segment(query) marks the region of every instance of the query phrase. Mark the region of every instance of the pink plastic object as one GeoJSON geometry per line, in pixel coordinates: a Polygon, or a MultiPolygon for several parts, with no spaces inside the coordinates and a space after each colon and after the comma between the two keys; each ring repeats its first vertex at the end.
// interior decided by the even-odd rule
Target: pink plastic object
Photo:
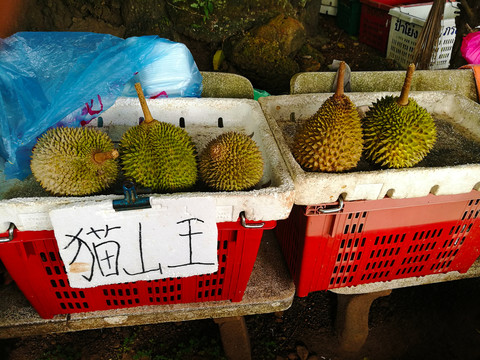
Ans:
{"type": "Polygon", "coordinates": [[[480,64],[480,31],[467,34],[463,39],[461,47],[461,53],[465,60],[470,64],[480,64]]]}

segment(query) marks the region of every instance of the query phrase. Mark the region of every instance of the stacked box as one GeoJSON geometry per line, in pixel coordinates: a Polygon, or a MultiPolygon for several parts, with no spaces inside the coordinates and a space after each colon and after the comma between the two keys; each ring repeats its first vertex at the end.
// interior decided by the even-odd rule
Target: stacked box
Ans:
{"type": "MultiPolygon", "coordinates": [[[[389,34],[386,57],[392,59],[402,67],[405,68],[411,63],[414,49],[419,35],[426,22],[432,4],[418,4],[414,5],[396,7],[389,10],[389,14],[392,18],[389,34]]],[[[433,51],[429,70],[440,69],[445,69],[449,67],[452,50],[456,35],[455,17],[459,14],[458,4],[449,2],[445,6],[444,18],[441,21],[441,33],[438,42],[433,51]]]]}
{"type": "Polygon", "coordinates": [[[326,204],[311,206],[301,206],[295,205],[290,217],[286,220],[279,221],[275,231],[296,286],[297,296],[307,296],[310,292],[358,285],[362,284],[457,271],[465,274],[480,254],[480,192],[473,191],[465,194],[437,196],[431,195],[425,197],[409,199],[388,199],[346,202],[342,210],[337,213],[321,213],[326,204]]]}
{"type": "MultiPolygon", "coordinates": [[[[218,272],[210,274],[142,281],[85,288],[71,288],[49,217],[49,212],[63,206],[85,203],[107,202],[122,199],[120,194],[95,195],[82,197],[8,197],[9,189],[2,189],[0,204],[0,258],[13,279],[33,306],[42,317],[50,318],[54,315],[139,306],[224,300],[241,301],[255,261],[264,230],[274,228],[277,220],[287,218],[293,205],[294,189],[292,181],[274,138],[257,101],[242,99],[225,99],[166,98],[146,100],[154,118],[183,127],[192,137],[199,153],[213,137],[232,130],[252,135],[261,151],[264,162],[264,176],[255,189],[235,192],[207,191],[203,188],[187,193],[141,195],[168,199],[189,196],[214,200],[216,211],[218,272]]],[[[118,98],[116,103],[88,125],[106,131],[114,142],[118,142],[125,130],[138,123],[144,115],[137,98],[118,98]]],[[[21,193],[21,185],[27,190],[31,182],[23,184],[13,180],[11,188],[16,188],[16,194],[21,193]]],[[[2,185],[8,187],[11,181],[5,181],[2,185]]]]}
{"type": "Polygon", "coordinates": [[[338,0],[338,5],[337,12],[336,23],[341,29],[345,30],[348,34],[353,36],[358,35],[360,18],[360,13],[361,5],[359,0],[338,0]]]}
{"type": "MultiPolygon", "coordinates": [[[[360,0],[362,4],[359,29],[359,41],[368,45],[380,51],[384,56],[386,53],[389,33],[390,31],[391,15],[389,15],[389,10],[396,6],[423,2],[418,0],[360,0]]],[[[422,1],[427,2],[428,0],[422,1]]]]}
{"type": "MultiPolygon", "coordinates": [[[[436,146],[419,165],[412,168],[384,170],[372,167],[363,158],[356,168],[342,173],[307,172],[296,162],[291,150],[296,132],[331,94],[308,94],[271,97],[259,100],[279,145],[295,184],[295,204],[289,218],[278,222],[275,231],[296,286],[298,296],[305,296],[314,291],[455,271],[466,272],[480,254],[480,113],[480,104],[462,96],[447,92],[411,92],[410,96],[429,112],[436,121],[438,136],[436,146]],[[452,141],[458,151],[461,147],[462,152],[453,152],[452,141]]],[[[347,93],[356,106],[369,106],[380,97],[399,95],[391,92],[376,93],[347,93]]]]}
{"type": "MultiPolygon", "coordinates": [[[[245,228],[238,222],[230,222],[218,223],[218,271],[211,274],[107,285],[84,289],[71,287],[58,248],[53,231],[22,231],[14,230],[13,240],[1,245],[1,260],[22,292],[42,318],[51,318],[55,315],[151,305],[158,305],[228,300],[235,302],[241,301],[252,271],[264,230],[274,228],[276,221],[268,221],[260,228],[245,228]]],[[[259,222],[246,222],[252,226],[259,222]]]]}

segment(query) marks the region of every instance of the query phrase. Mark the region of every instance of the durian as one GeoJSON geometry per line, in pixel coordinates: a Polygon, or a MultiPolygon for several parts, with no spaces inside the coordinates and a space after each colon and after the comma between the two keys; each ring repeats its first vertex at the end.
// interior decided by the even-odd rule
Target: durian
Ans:
{"type": "Polygon", "coordinates": [[[262,154],[257,144],[251,137],[239,132],[230,131],[226,133],[222,134],[210,141],[200,155],[199,166],[200,177],[205,184],[211,188],[220,191],[237,191],[246,190],[254,187],[261,179],[263,175],[263,161],[262,154]]]}
{"type": "Polygon", "coordinates": [[[73,128],[61,127],[49,130],[39,138],[32,151],[31,168],[33,175],[45,190],[56,195],[88,195],[104,190],[114,183],[118,174],[118,165],[116,160],[118,153],[108,135],[94,128],[73,128]]]}
{"type": "Polygon", "coordinates": [[[390,168],[402,168],[414,166],[426,156],[433,147],[436,141],[436,127],[432,116],[412,98],[408,97],[415,66],[411,64],[408,69],[403,87],[399,97],[385,96],[375,102],[366,113],[363,122],[363,126],[365,146],[365,155],[368,160],[378,165],[390,168]]]}
{"type": "Polygon", "coordinates": [[[357,166],[362,154],[363,144],[361,124],[360,117],[354,104],[344,93],[344,83],[345,62],[341,62],[338,72],[338,79],[336,92],[323,103],[316,113],[307,120],[303,127],[295,136],[293,148],[293,155],[302,168],[308,171],[339,172],[351,169],[357,166]]]}
{"type": "Polygon", "coordinates": [[[175,125],[153,119],[145,100],[141,87],[138,83],[135,84],[144,115],[144,121],[140,124],[132,127],[123,134],[120,143],[122,169],[126,178],[131,178],[139,184],[157,192],[170,192],[186,190],[195,184],[198,176],[196,147],[190,135],[183,129],[175,125]]]}

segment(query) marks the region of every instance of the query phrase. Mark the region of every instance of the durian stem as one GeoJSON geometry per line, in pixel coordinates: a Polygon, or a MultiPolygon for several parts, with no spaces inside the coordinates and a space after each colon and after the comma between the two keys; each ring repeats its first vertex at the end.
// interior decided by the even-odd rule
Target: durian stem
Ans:
{"type": "Polygon", "coordinates": [[[135,83],[135,88],[137,92],[138,96],[144,115],[144,119],[145,123],[149,123],[153,121],[154,120],[147,105],[145,97],[140,83],[135,83]]]}
{"type": "Polygon", "coordinates": [[[335,94],[336,97],[339,97],[344,95],[344,78],[345,74],[346,64],[344,61],[341,61],[339,65],[337,80],[337,86],[335,94]]]}
{"type": "Polygon", "coordinates": [[[409,93],[413,76],[413,74],[415,70],[415,65],[411,63],[408,67],[403,87],[402,88],[400,96],[397,101],[397,105],[404,106],[408,105],[409,100],[408,102],[409,93]]]}
{"type": "Polygon", "coordinates": [[[114,149],[115,150],[104,152],[97,152],[93,154],[93,159],[96,163],[101,164],[107,160],[111,159],[115,159],[118,158],[119,154],[118,150],[114,149]]]}

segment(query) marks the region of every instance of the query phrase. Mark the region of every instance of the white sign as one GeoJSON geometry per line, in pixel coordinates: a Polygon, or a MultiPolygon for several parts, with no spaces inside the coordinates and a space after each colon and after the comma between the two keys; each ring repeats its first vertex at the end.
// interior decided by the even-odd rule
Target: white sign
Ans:
{"type": "Polygon", "coordinates": [[[182,277],[212,273],[218,270],[216,211],[215,202],[212,198],[196,197],[173,199],[165,199],[150,197],[152,208],[122,211],[117,212],[113,209],[111,201],[92,203],[82,203],[50,211],[50,217],[54,230],[60,254],[66,268],[70,285],[74,288],[86,288],[110,284],[175,277],[182,277]]]}

